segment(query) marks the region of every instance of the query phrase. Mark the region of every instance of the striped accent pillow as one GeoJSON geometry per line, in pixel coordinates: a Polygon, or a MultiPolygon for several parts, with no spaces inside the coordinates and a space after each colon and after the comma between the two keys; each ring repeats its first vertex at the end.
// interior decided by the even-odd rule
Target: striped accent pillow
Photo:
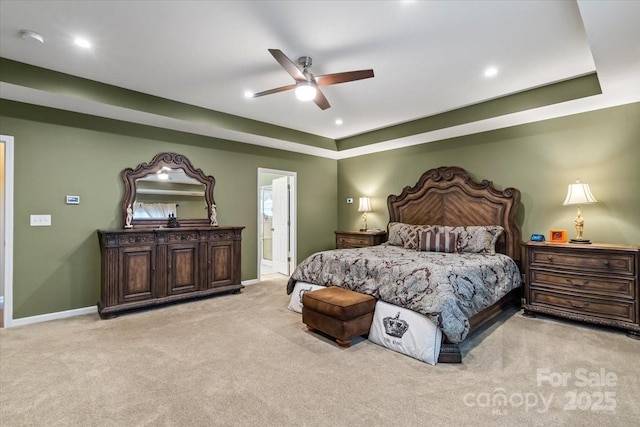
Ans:
{"type": "Polygon", "coordinates": [[[453,253],[457,252],[456,242],[457,244],[457,236],[455,233],[445,232],[440,232],[422,231],[418,233],[419,243],[418,250],[423,251],[440,252],[453,253]]]}

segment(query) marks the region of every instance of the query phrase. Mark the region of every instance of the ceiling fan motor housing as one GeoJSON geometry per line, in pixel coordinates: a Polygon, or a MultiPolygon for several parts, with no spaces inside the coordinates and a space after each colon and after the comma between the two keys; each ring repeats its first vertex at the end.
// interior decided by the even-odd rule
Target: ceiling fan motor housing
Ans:
{"type": "Polygon", "coordinates": [[[307,56],[303,56],[298,59],[298,63],[306,70],[308,68],[312,65],[312,58],[307,56]]]}

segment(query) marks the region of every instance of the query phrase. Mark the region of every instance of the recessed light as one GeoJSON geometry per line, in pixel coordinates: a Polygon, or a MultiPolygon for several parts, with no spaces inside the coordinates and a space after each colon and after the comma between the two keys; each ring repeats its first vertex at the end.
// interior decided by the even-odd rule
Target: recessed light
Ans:
{"type": "Polygon", "coordinates": [[[20,30],[19,35],[22,39],[36,41],[40,43],[44,43],[44,39],[43,36],[38,33],[34,31],[28,30],[20,30]]]}
{"type": "Polygon", "coordinates": [[[497,67],[491,66],[485,70],[484,75],[486,77],[493,77],[497,75],[498,74],[498,70],[497,67]]]}
{"type": "Polygon", "coordinates": [[[339,126],[343,124],[343,120],[339,118],[335,120],[335,124],[339,126]]]}
{"type": "Polygon", "coordinates": [[[244,97],[249,98],[253,98],[253,92],[249,91],[245,91],[244,93],[244,97]]]}
{"type": "Polygon", "coordinates": [[[86,39],[78,37],[74,39],[74,43],[78,46],[82,47],[83,48],[87,48],[87,49],[91,47],[91,43],[86,39]]]}

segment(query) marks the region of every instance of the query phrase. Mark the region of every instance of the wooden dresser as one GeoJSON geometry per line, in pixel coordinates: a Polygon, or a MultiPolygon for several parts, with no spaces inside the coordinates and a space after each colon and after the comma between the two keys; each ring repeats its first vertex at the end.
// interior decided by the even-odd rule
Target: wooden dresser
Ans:
{"type": "Polygon", "coordinates": [[[523,301],[524,315],[531,315],[535,312],[625,329],[630,337],[640,339],[639,258],[640,247],[603,244],[568,244],[528,242],[524,244],[526,274],[523,301]]]}
{"type": "Polygon", "coordinates": [[[367,231],[335,231],[336,241],[336,249],[356,248],[372,246],[378,245],[385,242],[388,234],[384,231],[376,230],[369,230],[367,231]]]}
{"type": "Polygon", "coordinates": [[[237,293],[244,287],[241,283],[241,233],[244,227],[217,227],[203,226],[195,228],[172,228],[109,230],[98,230],[101,253],[101,289],[98,313],[102,318],[110,317],[119,312],[227,292],[237,293]]]}

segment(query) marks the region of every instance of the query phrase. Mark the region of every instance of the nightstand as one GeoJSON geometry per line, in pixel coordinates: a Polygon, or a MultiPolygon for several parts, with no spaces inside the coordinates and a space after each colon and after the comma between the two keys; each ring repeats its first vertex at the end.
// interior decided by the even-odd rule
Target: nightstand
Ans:
{"type": "Polygon", "coordinates": [[[370,230],[366,231],[335,231],[336,241],[336,249],[356,248],[372,246],[378,245],[385,242],[387,237],[386,231],[370,230]]]}
{"type": "Polygon", "coordinates": [[[624,329],[631,338],[640,339],[639,253],[640,247],[605,244],[570,244],[529,242],[522,245],[525,249],[525,281],[523,299],[524,314],[534,316],[533,313],[542,313],[580,321],[604,325],[624,329]]]}

